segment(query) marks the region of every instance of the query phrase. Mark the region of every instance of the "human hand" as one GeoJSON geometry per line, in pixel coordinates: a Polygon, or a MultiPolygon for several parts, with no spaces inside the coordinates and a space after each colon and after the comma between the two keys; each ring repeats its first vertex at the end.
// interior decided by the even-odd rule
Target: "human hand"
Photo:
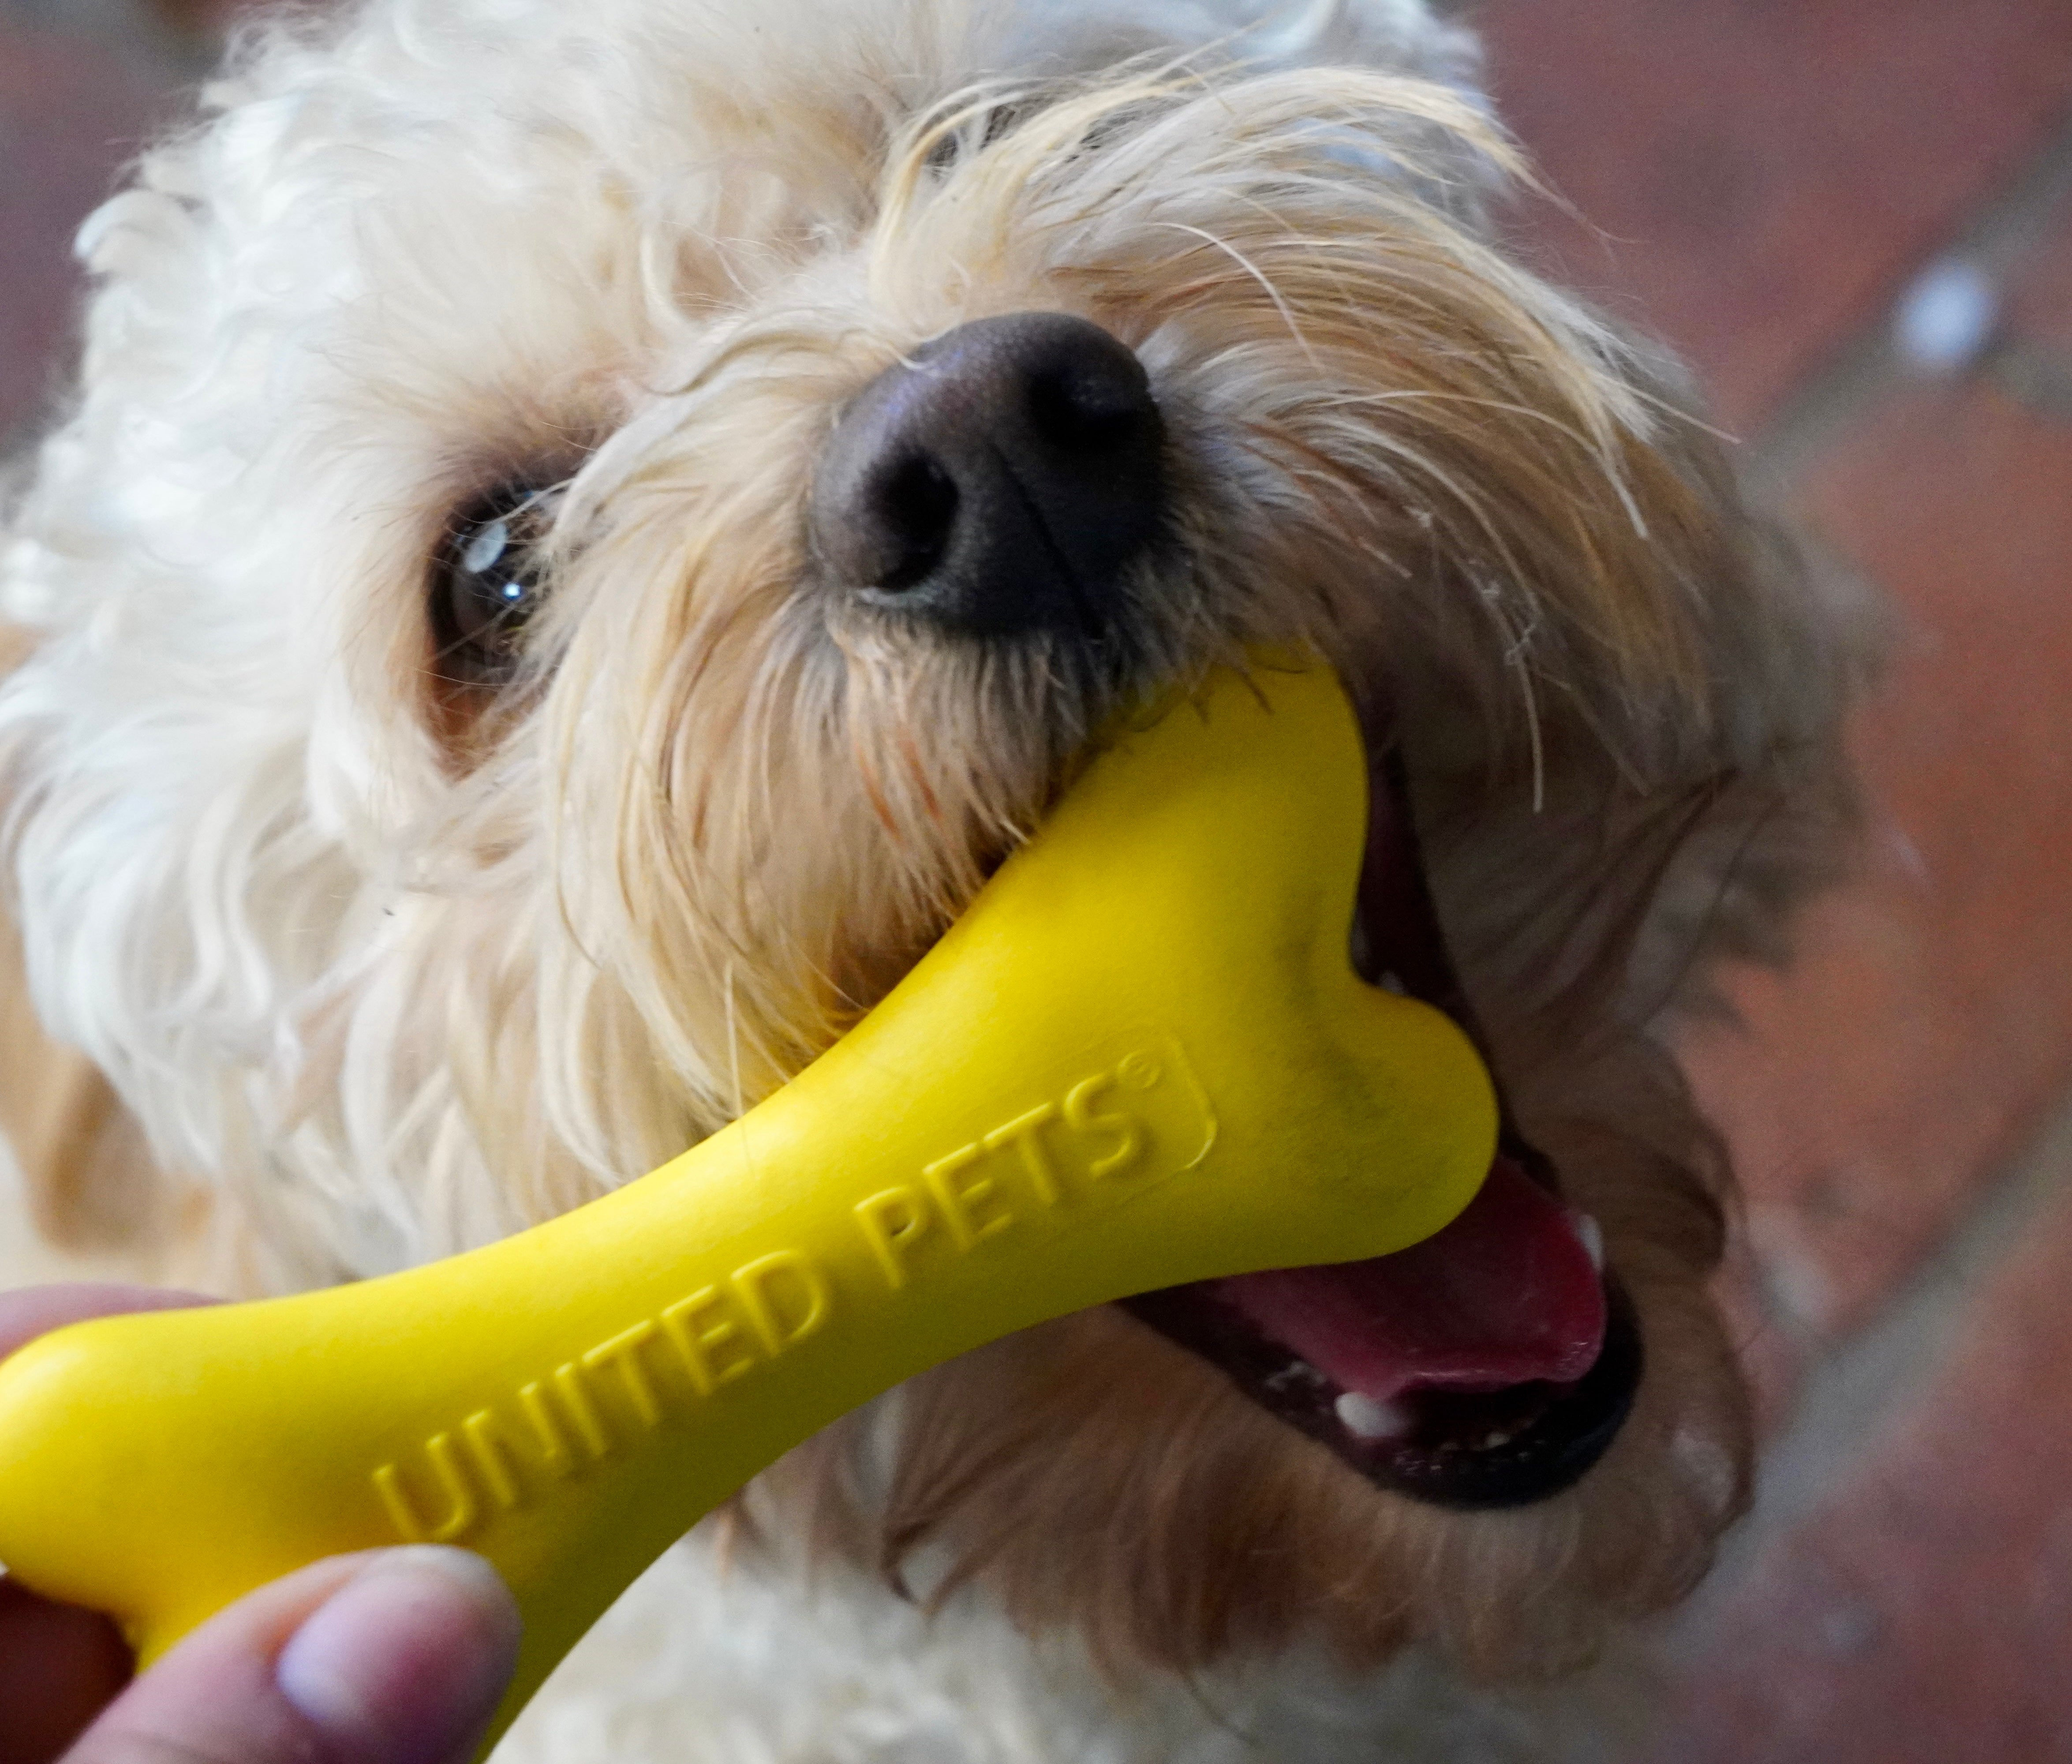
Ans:
{"type": "MultiPolygon", "coordinates": [[[[129,1652],[105,1617],[51,1603],[0,1577],[0,1764],[462,1764],[494,1711],[515,1665],[520,1622],[511,1596],[486,1561],[462,1551],[426,1547],[364,1552],[320,1561],[249,1594],[196,1630],[133,1683],[129,1652]]],[[[0,1294],[0,1359],[48,1329],[95,1315],[207,1302],[192,1296],[78,1285],[0,1294]]]]}

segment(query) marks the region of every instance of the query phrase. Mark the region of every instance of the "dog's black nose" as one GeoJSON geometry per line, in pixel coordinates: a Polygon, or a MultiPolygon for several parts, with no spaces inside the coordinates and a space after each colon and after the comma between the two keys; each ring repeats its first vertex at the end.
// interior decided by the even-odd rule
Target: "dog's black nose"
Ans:
{"type": "Polygon", "coordinates": [[[968,323],[931,341],[872,380],[841,414],[820,463],[809,513],[812,546],[836,583],[958,630],[991,635],[1039,628],[1097,632],[1110,618],[1122,572],[1152,541],[1161,523],[1163,423],[1143,367],[1129,348],[1099,326],[1068,314],[1030,312],[968,323]]]}

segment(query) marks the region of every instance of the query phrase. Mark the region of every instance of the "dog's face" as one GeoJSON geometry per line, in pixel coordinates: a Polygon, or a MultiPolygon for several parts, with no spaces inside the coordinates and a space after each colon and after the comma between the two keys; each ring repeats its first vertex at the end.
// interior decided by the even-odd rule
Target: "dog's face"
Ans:
{"type": "MultiPolygon", "coordinates": [[[[82,408],[48,446],[8,554],[7,607],[50,635],[1,701],[22,919],[43,1008],[114,1075],[171,1164],[218,1180],[287,1277],[384,1266],[518,1227],[656,1164],[780,1083],[891,986],[1042,813],[1092,730],[1138,697],[1269,647],[1326,657],[1362,707],[1375,784],[1356,959],[1457,1014],[1486,1046],[1507,1105],[1504,1194],[1477,1252],[1188,1293],[1064,1319],[930,1375],[774,1478],[848,1548],[993,1582],[1031,1622],[1076,1622],[1111,1655],[1183,1665],[1317,1631],[1358,1659],[1426,1637],[1481,1667],[1555,1664],[1689,1582],[1743,1491],[1745,1424],[1704,1281],[1720,1248],[1720,1160],[1651,1034],[1724,952],[1762,952],[1845,803],[1833,728],[1852,664],[1828,618],[1762,557],[1663,369],[1482,242],[1478,209],[1508,159],[1472,102],[1443,84],[1350,68],[1091,68],[1098,33],[1063,27],[1047,61],[948,3],[738,8],[520,3],[380,7],[340,39],[268,39],[204,131],[161,153],[89,233],[101,270],[82,408]]],[[[1445,64],[1454,39],[1401,6],[1340,12],[1412,62],[1445,64]]]]}

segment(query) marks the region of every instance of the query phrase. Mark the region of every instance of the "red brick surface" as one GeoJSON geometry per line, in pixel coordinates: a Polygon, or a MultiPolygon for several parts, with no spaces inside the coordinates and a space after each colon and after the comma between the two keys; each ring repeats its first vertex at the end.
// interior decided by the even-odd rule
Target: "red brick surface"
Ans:
{"type": "Polygon", "coordinates": [[[81,219],[113,186],[118,169],[148,135],[156,94],[124,61],[91,42],[60,34],[0,29],[0,443],[26,426],[43,409],[60,383],[55,363],[68,345],[79,283],[69,254],[70,241],[81,219]]]}
{"type": "Polygon", "coordinates": [[[207,39],[227,31],[236,13],[245,9],[251,0],[151,0],[153,10],[167,27],[191,38],[207,39]]]}
{"type": "Polygon", "coordinates": [[[2011,282],[2004,318],[2007,334],[2012,339],[2072,352],[2072,212],[2068,212],[2057,232],[2020,268],[2011,282]]]}
{"type": "Polygon", "coordinates": [[[1746,430],[1771,413],[1794,385],[1873,315],[1897,282],[2054,134],[2072,102],[2072,4],[2051,0],[1487,0],[1475,14],[1489,41],[1500,110],[1536,155],[1550,180],[1608,240],[1553,217],[1535,229],[1572,278],[1684,349],[1707,376],[1727,423],[1746,430]]]}
{"type": "Polygon", "coordinates": [[[2072,1079],[2072,430],[2029,413],[1987,387],[1920,390],[1899,397],[1819,467],[1806,491],[1806,508],[1831,542],[1895,596],[1911,624],[1888,688],[1860,722],[1856,746],[1876,800],[1891,822],[1871,876],[1813,913],[1800,965],[1788,977],[1748,976],[1737,994],[1754,1034],[1710,1039],[1695,1059],[1702,1092],[1735,1143],[1749,1199],[1751,1229],[1786,1310],[1819,1333],[1851,1327],[1914,1265],[2072,1079]]]}
{"type": "Polygon", "coordinates": [[[1947,1360],[1907,1412],[1866,1445],[1861,1460],[1805,1523],[1767,1550],[1709,1634],[1712,1669],[1688,1683],[1649,1764],[2059,1764],[2072,1756],[2072,1199],[2062,1199],[2013,1260],[1978,1296],[1947,1360]]]}

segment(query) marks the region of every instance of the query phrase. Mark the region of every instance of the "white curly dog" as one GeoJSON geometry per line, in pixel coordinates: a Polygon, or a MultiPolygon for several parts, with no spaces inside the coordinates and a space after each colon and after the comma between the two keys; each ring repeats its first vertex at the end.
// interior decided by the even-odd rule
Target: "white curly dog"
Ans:
{"type": "Polygon", "coordinates": [[[1499,1697],[1453,1686],[1558,1675],[1692,1586],[1746,1494],[1750,1447],[1739,1379],[1709,1296],[1729,1176],[1665,1046],[1723,959],[1780,960],[1790,907],[1832,866],[1853,815],[1837,730],[1868,644],[1750,516],[1674,367],[1504,254],[1486,219],[1521,167],[1478,93],[1474,43],[1416,0],[371,0],[249,25],[195,121],[154,150],[83,234],[95,282],[77,397],[22,474],[6,522],[0,604],[24,658],[0,686],[0,788],[19,968],[0,975],[22,1278],[63,1264],[265,1290],[386,1270],[512,1232],[651,1168],[772,1090],[885,993],[1041,814],[1086,732],[1134,697],[1269,644],[1328,656],[1359,702],[1375,779],[1355,954],[1367,975],[1450,1009],[1484,1046],[1505,1096],[1504,1148],[1466,1224],[1401,1257],[1184,1289],[1059,1320],[922,1376],[794,1454],[629,1594],[508,1742],[513,1758],[997,1762],[1528,1757],[1553,1741],[1499,1697]]]}

